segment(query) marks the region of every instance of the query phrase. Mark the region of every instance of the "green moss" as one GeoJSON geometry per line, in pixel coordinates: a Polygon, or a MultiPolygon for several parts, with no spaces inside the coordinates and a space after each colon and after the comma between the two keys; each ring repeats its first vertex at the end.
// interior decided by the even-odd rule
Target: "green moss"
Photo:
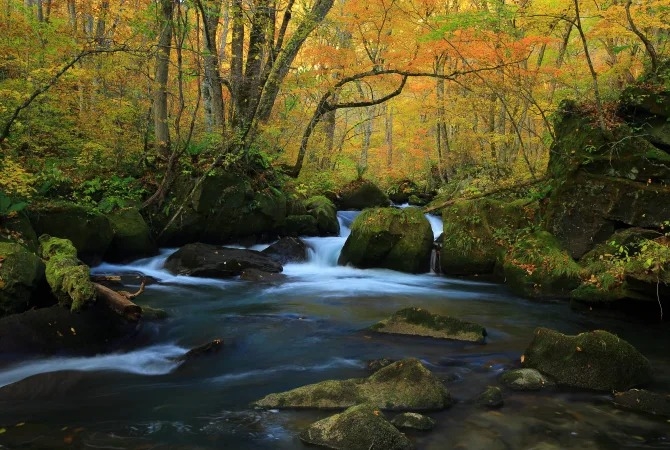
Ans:
{"type": "Polygon", "coordinates": [[[326,236],[335,236],[339,235],[340,229],[339,222],[337,218],[337,211],[335,206],[329,199],[324,196],[314,196],[305,201],[304,204],[308,214],[314,217],[317,223],[317,228],[320,234],[326,236]]]}
{"type": "Polygon", "coordinates": [[[487,334],[486,330],[480,325],[451,317],[434,314],[420,308],[407,308],[397,312],[388,319],[382,321],[372,326],[371,329],[378,332],[419,336],[425,336],[443,339],[448,339],[465,341],[483,343],[487,334]]]}
{"type": "Polygon", "coordinates": [[[526,391],[531,391],[544,389],[554,387],[555,383],[537,370],[525,368],[526,369],[517,369],[506,371],[501,375],[500,380],[504,385],[513,390],[526,391]]]}
{"type": "Polygon", "coordinates": [[[43,262],[36,255],[17,243],[10,243],[0,242],[0,315],[19,313],[27,310],[30,306],[31,299],[44,275],[45,268],[43,262]]]}
{"type": "Polygon", "coordinates": [[[68,306],[73,311],[80,311],[87,303],[95,300],[95,289],[90,280],[90,269],[78,260],[76,250],[69,240],[57,238],[45,235],[39,237],[40,245],[40,253],[46,261],[46,279],[54,294],[63,306],[68,306]]]}
{"type": "Polygon", "coordinates": [[[534,337],[524,354],[523,363],[524,367],[533,368],[554,378],[559,385],[611,392],[623,390],[649,382],[651,378],[651,366],[648,360],[627,342],[606,331],[598,330],[573,336],[568,336],[546,328],[535,329],[534,337]]]}
{"type": "Polygon", "coordinates": [[[427,272],[430,268],[430,255],[433,244],[433,233],[429,222],[418,208],[372,208],[364,211],[356,217],[351,228],[351,233],[344,245],[338,263],[343,265],[350,264],[362,268],[379,267],[411,273],[420,273],[427,272]]]}
{"type": "Polygon", "coordinates": [[[508,285],[516,292],[522,295],[531,297],[544,296],[568,296],[571,290],[578,286],[580,278],[580,267],[561,247],[556,238],[546,231],[537,231],[519,238],[505,256],[503,262],[503,269],[508,285]]]}

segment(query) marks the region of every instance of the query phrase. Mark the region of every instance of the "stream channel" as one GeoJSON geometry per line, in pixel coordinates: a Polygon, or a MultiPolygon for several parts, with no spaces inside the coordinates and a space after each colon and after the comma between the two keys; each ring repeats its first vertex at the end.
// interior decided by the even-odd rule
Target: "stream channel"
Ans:
{"type": "MultiPolygon", "coordinates": [[[[670,420],[616,409],[607,394],[575,391],[528,393],[505,391],[505,405],[499,410],[484,410],[471,401],[488,385],[496,385],[500,372],[516,366],[536,327],[545,326],[570,334],[604,328],[629,341],[650,359],[656,375],[651,390],[670,393],[670,330],[666,324],[642,324],[571,311],[567,303],[538,303],[515,297],[500,284],[454,279],[433,274],[411,275],[385,270],[362,270],[335,265],[356,212],[340,212],[341,237],[304,239],[311,248],[308,262],[284,266],[287,281],[277,285],[263,285],[235,280],[217,280],[172,276],[161,268],[170,251],[126,265],[104,264],[93,269],[94,273],[140,272],[158,279],[137,300],[139,304],[165,309],[171,316],[165,321],[145,323],[135,341],[121,352],[93,357],[38,358],[19,362],[3,362],[0,368],[0,387],[22,380],[19,396],[10,401],[0,399],[0,448],[43,449],[304,449],[297,435],[313,421],[331,415],[333,411],[256,411],[248,404],[268,394],[323,380],[369,376],[366,361],[383,357],[397,359],[416,357],[443,380],[458,403],[447,410],[428,414],[438,422],[431,432],[407,432],[417,449],[563,449],[670,448],[670,420]],[[483,324],[489,332],[486,345],[375,334],[365,328],[409,305],[483,324]],[[179,368],[174,358],[217,337],[225,341],[219,353],[199,358],[179,368]]],[[[436,235],[441,232],[441,220],[432,216],[431,221],[436,235]]]]}

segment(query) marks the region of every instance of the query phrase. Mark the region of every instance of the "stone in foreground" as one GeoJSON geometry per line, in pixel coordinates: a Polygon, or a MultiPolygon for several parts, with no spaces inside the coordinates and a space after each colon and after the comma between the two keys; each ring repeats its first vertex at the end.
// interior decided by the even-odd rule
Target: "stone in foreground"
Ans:
{"type": "Polygon", "coordinates": [[[484,343],[487,335],[485,328],[480,325],[448,316],[433,314],[426,310],[419,308],[414,307],[403,309],[395,313],[389,318],[381,321],[371,327],[374,332],[428,337],[479,343],[484,343]]]}
{"type": "Polygon", "coordinates": [[[504,405],[504,401],[502,391],[499,387],[495,386],[488,386],[485,391],[480,394],[475,400],[477,405],[488,408],[499,408],[504,405]]]}
{"type": "Polygon", "coordinates": [[[631,410],[659,416],[670,417],[670,395],[665,395],[644,390],[634,389],[624,392],[619,392],[614,395],[614,404],[620,407],[631,410]]]}
{"type": "Polygon", "coordinates": [[[625,390],[648,383],[651,379],[651,366],[648,360],[629,343],[608,332],[600,330],[569,336],[550,329],[540,328],[535,330],[534,337],[523,357],[523,367],[536,369],[554,378],[559,385],[608,392],[625,390]]]}
{"type": "Polygon", "coordinates": [[[331,409],[346,408],[359,404],[368,403],[379,409],[401,411],[441,410],[448,407],[453,403],[449,392],[439,379],[421,364],[417,359],[412,358],[395,362],[381,369],[367,378],[340,380],[329,380],[314,384],[304,386],[285,392],[271,394],[255,402],[255,406],[263,408],[302,408],[331,409]]]}
{"type": "Polygon", "coordinates": [[[273,273],[282,272],[282,266],[270,257],[259,252],[251,250],[223,247],[200,243],[192,243],[184,246],[167,258],[164,267],[170,272],[177,275],[185,275],[197,277],[216,278],[226,278],[238,276],[247,269],[256,269],[264,272],[273,273]]]}
{"type": "Polygon", "coordinates": [[[409,439],[386,420],[381,412],[372,405],[364,404],[352,407],[343,412],[316,422],[300,434],[300,439],[305,443],[334,449],[349,450],[367,450],[371,449],[396,450],[412,449],[413,446],[409,439]]]}

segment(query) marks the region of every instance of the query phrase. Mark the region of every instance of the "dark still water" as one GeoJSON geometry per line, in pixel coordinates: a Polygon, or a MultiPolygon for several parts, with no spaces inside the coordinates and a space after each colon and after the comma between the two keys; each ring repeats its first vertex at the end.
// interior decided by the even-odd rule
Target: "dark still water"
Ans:
{"type": "MultiPolygon", "coordinates": [[[[564,304],[540,304],[516,298],[499,285],[456,280],[429,274],[415,276],[384,270],[363,270],[334,266],[344,238],[307,238],[313,250],[308,263],[286,265],[287,282],[275,286],[170,276],[160,268],[167,254],[125,266],[102,265],[94,270],[99,273],[138,271],[161,280],[148,287],[137,303],[167,310],[171,317],[165,321],[145,324],[134,346],[121,353],[82,358],[55,358],[5,363],[0,371],[0,448],[153,449],[302,449],[297,434],[312,422],[332,413],[313,411],[263,411],[250,408],[249,403],[267,394],[322,380],[368,376],[367,359],[416,357],[445,381],[458,403],[448,410],[430,415],[439,423],[431,433],[408,433],[418,449],[562,449],[670,448],[670,424],[666,419],[643,416],[613,408],[609,396],[584,392],[522,393],[507,392],[503,409],[488,412],[473,405],[471,400],[508,368],[516,366],[537,325],[571,333],[604,328],[628,340],[650,359],[657,375],[652,389],[670,393],[670,334],[667,325],[640,325],[575,313],[564,304]],[[490,334],[486,346],[372,334],[365,328],[406,306],[416,306],[483,324],[490,334]],[[179,366],[174,360],[189,349],[217,338],[225,340],[222,351],[179,366]]],[[[345,236],[354,213],[339,213],[345,236]]]]}

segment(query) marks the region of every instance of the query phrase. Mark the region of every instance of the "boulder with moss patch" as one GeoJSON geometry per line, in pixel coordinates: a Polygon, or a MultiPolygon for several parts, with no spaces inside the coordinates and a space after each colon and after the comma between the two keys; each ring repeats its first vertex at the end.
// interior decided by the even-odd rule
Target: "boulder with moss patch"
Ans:
{"type": "Polygon", "coordinates": [[[18,243],[0,242],[0,316],[22,312],[27,310],[37,302],[36,297],[41,288],[45,275],[45,265],[39,257],[18,243]]]}
{"type": "Polygon", "coordinates": [[[101,261],[113,238],[114,233],[108,218],[100,212],[83,206],[71,204],[56,204],[40,205],[32,204],[29,210],[29,216],[34,229],[39,237],[44,234],[69,240],[77,251],[78,257],[87,264],[95,264],[101,261]]]}
{"type": "Polygon", "coordinates": [[[580,284],[580,267],[560,246],[556,238],[546,231],[537,231],[522,236],[514,243],[504,257],[502,265],[506,282],[515,293],[528,297],[569,297],[571,291],[580,284]]]}
{"type": "Polygon", "coordinates": [[[444,229],[440,253],[440,266],[442,273],[450,275],[466,275],[489,274],[493,272],[497,262],[504,252],[504,246],[516,240],[516,236],[523,230],[529,228],[535,221],[539,202],[524,199],[507,202],[485,198],[481,199],[460,201],[442,210],[443,225],[444,229]]]}
{"type": "Polygon", "coordinates": [[[643,389],[632,389],[627,391],[614,393],[614,404],[619,407],[639,412],[666,417],[670,417],[670,395],[665,395],[648,391],[643,389]]]}
{"type": "Polygon", "coordinates": [[[36,234],[27,215],[22,211],[13,214],[9,217],[5,216],[0,216],[0,242],[4,242],[17,243],[22,245],[32,252],[36,253],[39,245],[36,234]]]}
{"type": "Polygon", "coordinates": [[[430,271],[430,258],[433,245],[433,232],[430,224],[422,212],[416,208],[397,209],[393,208],[376,208],[366,210],[356,217],[351,227],[351,233],[347,239],[339,257],[338,264],[343,265],[349,264],[361,268],[385,268],[410,273],[424,273],[430,271]]]}
{"type": "Polygon", "coordinates": [[[376,185],[372,181],[361,179],[357,179],[342,187],[337,194],[337,204],[339,209],[344,210],[362,210],[367,208],[382,207],[390,206],[390,201],[387,195],[376,185]]]}
{"type": "Polygon", "coordinates": [[[136,208],[125,208],[113,212],[107,215],[112,227],[114,234],[110,245],[105,254],[106,259],[112,261],[126,261],[143,257],[154,255],[158,253],[158,249],[152,238],[150,229],[142,216],[136,208]]]}
{"type": "Polygon", "coordinates": [[[46,263],[46,279],[54,294],[62,306],[68,307],[73,311],[79,311],[96,298],[96,292],[93,284],[90,280],[90,272],[89,267],[81,263],[77,256],[77,251],[69,240],[43,235],[39,237],[40,245],[40,255],[46,263]]]}
{"type": "Polygon", "coordinates": [[[414,448],[410,440],[395,427],[385,419],[384,415],[373,405],[364,404],[351,407],[343,412],[314,423],[300,434],[300,439],[307,444],[342,450],[367,450],[371,449],[398,450],[408,450],[414,448]]]}
{"type": "Polygon", "coordinates": [[[265,408],[308,408],[323,409],[346,408],[358,404],[367,403],[384,410],[439,410],[449,407],[452,403],[451,395],[441,381],[416,359],[405,359],[383,367],[368,378],[340,380],[329,380],[314,384],[303,386],[286,392],[270,394],[254,403],[255,406],[265,408]]]}
{"type": "Polygon", "coordinates": [[[340,227],[337,215],[337,210],[333,202],[324,196],[315,196],[306,200],[304,203],[308,214],[312,216],[316,219],[317,228],[319,236],[338,236],[340,232],[340,227]]]}
{"type": "Polygon", "coordinates": [[[393,417],[391,423],[396,427],[400,429],[410,429],[424,431],[432,430],[436,425],[436,421],[430,417],[413,412],[406,412],[393,417]]]}
{"type": "Polygon", "coordinates": [[[522,391],[534,391],[554,387],[557,385],[554,381],[535,369],[527,368],[520,369],[515,369],[504,372],[499,379],[504,385],[513,390],[522,391]]]}
{"type": "Polygon", "coordinates": [[[626,341],[606,331],[600,330],[569,336],[547,328],[539,328],[535,330],[533,339],[523,355],[523,367],[533,368],[552,377],[559,385],[580,388],[611,392],[624,390],[648,383],[652,376],[650,363],[642,354],[626,341]]]}
{"type": "Polygon", "coordinates": [[[399,310],[390,317],[370,326],[371,330],[381,333],[397,334],[428,337],[479,343],[484,343],[487,335],[486,329],[478,324],[448,316],[433,314],[423,308],[412,307],[399,310]]]}

